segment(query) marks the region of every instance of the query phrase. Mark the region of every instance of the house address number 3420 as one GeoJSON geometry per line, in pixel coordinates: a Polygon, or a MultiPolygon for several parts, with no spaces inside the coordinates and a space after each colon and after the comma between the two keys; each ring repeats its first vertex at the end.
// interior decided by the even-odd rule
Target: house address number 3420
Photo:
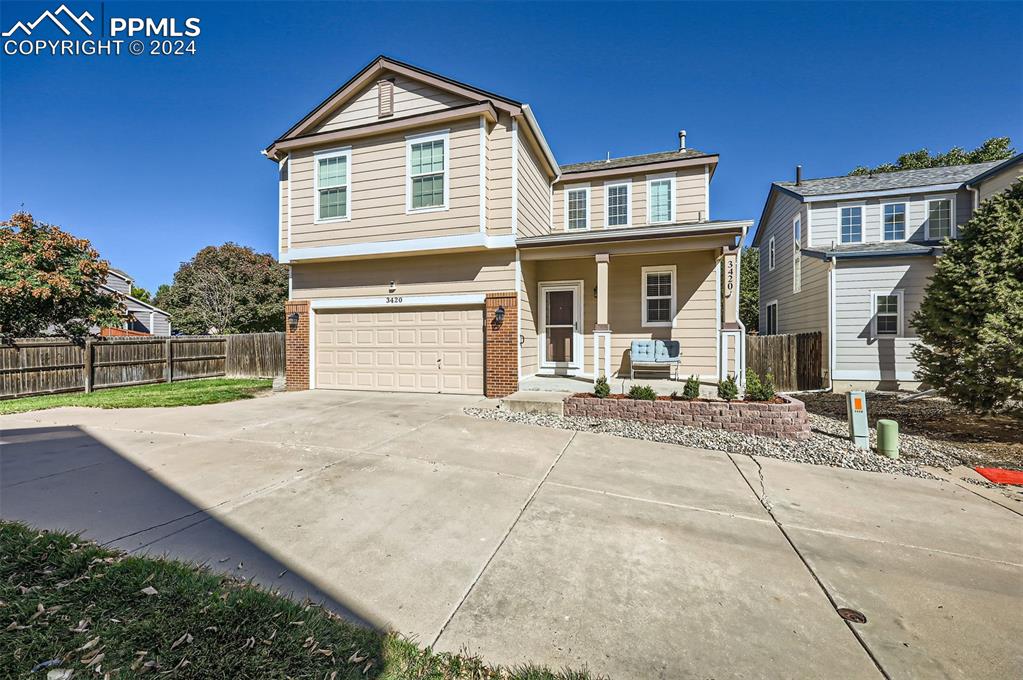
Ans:
{"type": "Polygon", "coordinates": [[[403,302],[402,296],[386,296],[384,301],[388,304],[399,304],[403,302]]]}

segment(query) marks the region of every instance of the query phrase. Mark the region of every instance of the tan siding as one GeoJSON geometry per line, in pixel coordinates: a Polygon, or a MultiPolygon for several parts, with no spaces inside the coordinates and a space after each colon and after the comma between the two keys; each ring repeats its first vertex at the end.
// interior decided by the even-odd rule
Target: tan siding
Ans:
{"type": "Polygon", "coordinates": [[[279,173],[279,249],[282,253],[288,251],[288,231],[290,227],[288,220],[288,199],[289,181],[287,169],[288,165],[286,161],[281,166],[279,173]]]}
{"type": "Polygon", "coordinates": [[[910,356],[911,347],[919,340],[908,321],[919,307],[926,286],[934,271],[934,260],[930,258],[907,258],[866,261],[840,261],[836,273],[836,375],[841,371],[864,371],[872,376],[866,380],[894,380],[896,373],[911,373],[917,365],[910,356]],[[871,339],[871,292],[888,293],[897,289],[902,289],[904,300],[904,335],[896,338],[871,339]]]}
{"type": "Polygon", "coordinates": [[[292,158],[292,248],[314,247],[474,233],[479,231],[479,120],[470,120],[451,125],[449,143],[449,210],[406,215],[406,145],[404,133],[373,138],[353,143],[351,154],[351,221],[314,223],[314,152],[310,150],[296,151],[292,158]]]}
{"type": "MultiPolygon", "coordinates": [[[[711,251],[704,252],[612,257],[609,269],[609,322],[612,332],[612,372],[628,369],[628,350],[632,339],[673,339],[681,342],[683,356],[681,373],[711,376],[716,374],[716,341],[717,335],[715,301],[716,290],[715,273],[716,257],[711,251]],[[673,328],[646,328],[642,326],[642,266],[676,265],[677,274],[676,289],[678,310],[673,328]]],[[[534,271],[523,269],[524,282],[534,301],[531,311],[534,327],[539,321],[538,283],[547,281],[583,280],[583,317],[584,373],[591,373],[593,369],[593,329],[596,317],[596,302],[593,292],[596,282],[595,262],[589,258],[557,261],[536,261],[534,271]]],[[[535,334],[529,341],[538,352],[535,334]]]]}
{"type": "MultiPolygon", "coordinates": [[[[607,181],[631,180],[631,226],[647,226],[647,194],[646,185],[648,174],[595,179],[581,182],[574,181],[569,178],[555,185],[553,201],[553,231],[563,231],[565,227],[565,186],[590,186],[590,229],[601,229],[605,227],[604,187],[607,181]]],[[[677,222],[695,222],[706,218],[705,165],[676,169],[676,205],[675,216],[677,222]]],[[[653,173],[659,175],[669,173],[653,173]]]]}
{"type": "MultiPolygon", "coordinates": [[[[441,90],[403,76],[394,76],[394,114],[386,119],[431,112],[471,103],[467,99],[441,90]]],[[[366,87],[314,130],[316,132],[326,132],[380,121],[378,114],[378,87],[376,82],[366,87]]]]}
{"type": "Polygon", "coordinates": [[[536,302],[537,292],[535,282],[536,263],[532,261],[521,261],[522,275],[520,285],[519,307],[520,321],[520,332],[522,339],[520,346],[521,370],[523,376],[533,375],[538,371],[537,338],[536,326],[537,310],[536,302]]]}
{"type": "Polygon", "coordinates": [[[1006,168],[1001,172],[992,176],[982,183],[979,189],[979,200],[982,201],[1009,188],[1015,182],[1023,178],[1023,164],[1018,164],[1006,168]]]}
{"type": "Polygon", "coordinates": [[[521,236],[536,236],[550,233],[550,223],[549,177],[541,167],[538,157],[521,127],[518,132],[519,136],[518,187],[518,231],[521,236]]]}
{"type": "Polygon", "coordinates": [[[372,259],[330,263],[313,263],[292,265],[292,299],[343,298],[390,295],[420,295],[478,293],[515,290],[514,253],[509,250],[487,252],[372,259]],[[393,292],[389,287],[391,280],[396,283],[393,292]]]}
{"type": "Polygon", "coordinates": [[[511,118],[505,113],[501,113],[498,122],[491,127],[488,137],[488,152],[487,167],[488,179],[487,188],[487,230],[490,235],[511,234],[512,198],[512,151],[511,118]]]}

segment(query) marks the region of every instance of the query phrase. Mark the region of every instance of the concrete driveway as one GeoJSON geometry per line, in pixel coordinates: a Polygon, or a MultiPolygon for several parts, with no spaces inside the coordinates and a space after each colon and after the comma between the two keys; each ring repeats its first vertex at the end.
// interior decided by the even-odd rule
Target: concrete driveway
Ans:
{"type": "Polygon", "coordinates": [[[405,632],[442,649],[470,648],[496,663],[534,662],[583,668],[621,678],[1015,677],[1023,666],[1023,516],[953,484],[794,464],[624,439],[470,418],[460,411],[475,398],[323,391],[285,394],[243,402],[173,409],[120,410],[62,409],[0,418],[0,515],[45,527],[73,529],[120,548],[199,561],[295,595],[318,599],[353,618],[405,632]],[[868,623],[847,624],[835,607],[861,610],[868,623]]]}

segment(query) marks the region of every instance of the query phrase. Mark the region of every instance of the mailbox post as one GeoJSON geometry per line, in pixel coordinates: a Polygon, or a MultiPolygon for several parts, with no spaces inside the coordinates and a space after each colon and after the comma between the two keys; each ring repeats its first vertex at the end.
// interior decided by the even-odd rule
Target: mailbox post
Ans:
{"type": "Polygon", "coordinates": [[[869,428],[868,424],[865,394],[863,391],[850,391],[847,395],[847,408],[850,438],[859,449],[869,449],[869,428]]]}

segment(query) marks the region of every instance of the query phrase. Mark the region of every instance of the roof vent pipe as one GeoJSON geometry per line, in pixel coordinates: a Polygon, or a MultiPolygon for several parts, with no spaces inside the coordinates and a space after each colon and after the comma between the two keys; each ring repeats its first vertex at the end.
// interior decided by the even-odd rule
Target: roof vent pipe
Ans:
{"type": "Polygon", "coordinates": [[[686,151],[686,130],[683,129],[678,132],[679,144],[679,151],[686,151]]]}
{"type": "Polygon", "coordinates": [[[797,186],[801,185],[802,166],[797,164],[795,172],[795,183],[797,186]]]}

